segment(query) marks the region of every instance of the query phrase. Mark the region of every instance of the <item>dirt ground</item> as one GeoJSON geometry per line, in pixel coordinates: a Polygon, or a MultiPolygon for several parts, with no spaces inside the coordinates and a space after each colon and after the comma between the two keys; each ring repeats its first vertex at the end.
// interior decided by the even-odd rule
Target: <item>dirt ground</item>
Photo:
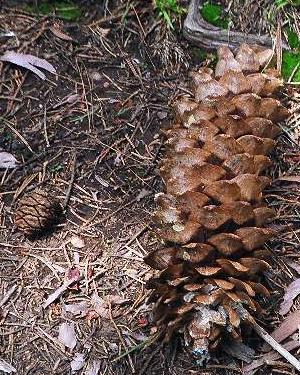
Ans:
{"type": "MultiPolygon", "coordinates": [[[[219,374],[243,373],[239,363],[220,353],[206,369],[200,369],[183,350],[179,340],[166,347],[157,342],[151,343],[151,306],[147,305],[145,283],[152,273],[143,262],[143,255],[160,244],[152,231],[153,195],[163,189],[157,173],[157,166],[163,152],[163,140],[159,130],[172,119],[170,104],[179,93],[188,92],[187,70],[201,65],[199,50],[168,30],[153,12],[152,4],[142,1],[133,4],[123,1],[86,2],[81,1],[86,13],[80,23],[64,22],[53,17],[36,17],[7,2],[0,11],[0,25],[2,29],[14,31],[17,37],[0,39],[0,55],[8,49],[41,57],[53,63],[58,75],[47,74],[47,79],[43,81],[30,72],[5,63],[0,64],[0,147],[12,153],[21,163],[18,168],[0,173],[0,357],[15,366],[18,375],[72,374],[71,364],[80,357],[83,367],[75,373],[90,375],[97,374],[114,375],[135,373],[140,375],[219,374]],[[31,242],[14,226],[13,216],[20,197],[38,187],[45,189],[66,207],[65,217],[52,234],[31,242]],[[64,322],[74,326],[77,340],[74,350],[65,349],[58,340],[59,328],[64,322]],[[42,306],[48,297],[76,273],[81,278],[64,291],[55,302],[46,307],[42,306]]],[[[299,184],[295,182],[274,184],[268,193],[268,199],[279,209],[281,222],[293,224],[273,245],[276,271],[270,278],[278,287],[270,312],[276,310],[283,286],[293,279],[295,272],[286,266],[284,259],[298,261],[296,250],[299,246],[299,184]]],[[[272,173],[276,178],[284,173],[295,175],[299,169],[298,132],[299,118],[296,114],[286,126],[275,157],[279,161],[272,173]]],[[[293,93],[293,101],[288,101],[288,90],[284,98],[290,108],[299,108],[300,96],[293,93]]],[[[269,317],[269,328],[280,323],[276,312],[269,317]]],[[[281,374],[292,369],[280,362],[281,374]]]]}

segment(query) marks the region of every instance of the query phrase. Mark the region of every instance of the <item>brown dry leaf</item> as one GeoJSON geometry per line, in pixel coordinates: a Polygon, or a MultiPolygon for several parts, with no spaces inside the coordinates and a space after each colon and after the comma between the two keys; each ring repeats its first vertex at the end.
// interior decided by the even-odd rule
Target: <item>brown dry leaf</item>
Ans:
{"type": "Polygon", "coordinates": [[[85,357],[84,353],[77,353],[79,352],[75,353],[73,358],[71,362],[70,361],[70,365],[72,372],[72,373],[80,370],[84,367],[85,363],[85,357]]]}
{"type": "MultiPolygon", "coordinates": [[[[110,305],[113,306],[120,305],[129,302],[129,300],[127,300],[117,295],[108,295],[103,298],[98,295],[97,293],[93,293],[92,297],[91,298],[91,308],[87,311],[87,315],[88,319],[91,319],[99,317],[106,319],[110,319],[110,305]],[[95,312],[97,314],[91,314],[91,312],[95,312]]],[[[115,316],[117,315],[117,311],[111,311],[112,315],[115,316]]]]}
{"type": "Polygon", "coordinates": [[[297,279],[291,283],[287,288],[284,295],[283,301],[280,306],[280,311],[278,312],[282,315],[284,315],[288,313],[291,308],[293,304],[293,300],[300,294],[300,279],[297,279]]]}
{"type": "Polygon", "coordinates": [[[228,354],[232,356],[248,363],[252,362],[255,355],[255,351],[253,349],[246,345],[241,342],[239,342],[231,340],[229,346],[228,343],[222,345],[223,350],[228,354]]]}
{"type": "Polygon", "coordinates": [[[285,259],[285,263],[294,270],[300,275],[300,265],[299,263],[294,261],[290,259],[287,259],[286,261],[285,259]]]}
{"type": "Polygon", "coordinates": [[[98,375],[100,370],[101,364],[99,360],[93,360],[87,367],[84,373],[84,375],[98,375]]]}
{"type": "Polygon", "coordinates": [[[59,327],[59,331],[58,340],[65,346],[71,349],[74,349],[77,343],[77,340],[74,327],[74,323],[62,323],[59,327]]]}
{"type": "Polygon", "coordinates": [[[60,100],[57,104],[53,105],[53,109],[55,109],[63,105],[68,104],[72,105],[76,103],[80,100],[81,96],[78,94],[70,94],[60,100]]]}
{"type": "Polygon", "coordinates": [[[9,152],[1,151],[1,147],[0,149],[0,169],[12,169],[18,166],[19,164],[18,160],[10,153],[9,152]]]}
{"type": "Polygon", "coordinates": [[[64,310],[67,312],[72,314],[76,316],[80,315],[82,317],[86,315],[88,311],[90,304],[86,302],[80,302],[82,303],[66,304],[64,306],[64,310]]]}
{"type": "Polygon", "coordinates": [[[110,317],[109,310],[107,302],[96,293],[93,293],[92,297],[91,298],[91,309],[89,310],[95,311],[97,315],[92,317],[92,318],[99,317],[106,319],[109,319],[110,317]]]}
{"type": "Polygon", "coordinates": [[[18,53],[13,51],[5,51],[4,55],[0,56],[0,60],[3,61],[9,62],[16,65],[26,68],[34,73],[43,80],[47,77],[45,75],[39,68],[45,69],[47,71],[56,74],[56,70],[52,64],[45,60],[29,54],[18,53]]]}
{"type": "Polygon", "coordinates": [[[72,37],[64,33],[60,28],[56,26],[53,26],[48,29],[54,34],[54,35],[60,39],[67,41],[72,41],[73,39],[72,37]]]}
{"type": "Polygon", "coordinates": [[[125,299],[118,295],[107,295],[106,297],[105,295],[105,300],[113,306],[118,305],[122,305],[131,301],[129,299],[125,299]]]}
{"type": "Polygon", "coordinates": [[[9,374],[13,372],[16,372],[17,371],[16,368],[15,368],[10,364],[3,359],[0,358],[0,371],[3,371],[5,373],[9,373],[9,374]]]}
{"type": "Polygon", "coordinates": [[[98,27],[97,30],[101,35],[103,37],[105,37],[109,34],[110,30],[109,28],[102,28],[98,27]]]}
{"type": "Polygon", "coordinates": [[[83,239],[78,236],[72,236],[70,240],[70,243],[75,247],[80,249],[84,247],[85,247],[85,243],[83,239]]]}

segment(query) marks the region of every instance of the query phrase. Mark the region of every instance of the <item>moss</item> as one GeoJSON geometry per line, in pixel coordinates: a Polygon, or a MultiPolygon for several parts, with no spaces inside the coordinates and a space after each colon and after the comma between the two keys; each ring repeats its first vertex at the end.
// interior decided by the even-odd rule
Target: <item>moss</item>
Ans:
{"type": "Polygon", "coordinates": [[[224,29],[228,28],[229,22],[229,18],[225,16],[224,15],[224,10],[222,6],[217,4],[214,4],[210,2],[205,2],[202,7],[201,9],[201,13],[204,20],[216,26],[220,27],[224,29]]]}

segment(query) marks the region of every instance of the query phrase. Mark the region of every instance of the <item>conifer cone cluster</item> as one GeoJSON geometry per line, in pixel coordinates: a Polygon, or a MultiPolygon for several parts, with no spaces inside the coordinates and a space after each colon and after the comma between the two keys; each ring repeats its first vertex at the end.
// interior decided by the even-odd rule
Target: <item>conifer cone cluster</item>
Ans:
{"type": "Polygon", "coordinates": [[[246,318],[261,314],[263,310],[259,303],[260,295],[269,297],[269,290],[260,283],[263,271],[269,270],[268,253],[263,244],[275,235],[276,229],[269,224],[276,213],[263,202],[263,189],[271,183],[270,178],[265,176],[265,170],[272,165],[268,155],[275,146],[275,138],[281,132],[277,123],[288,117],[288,112],[275,97],[283,82],[274,68],[262,70],[272,57],[272,51],[243,44],[235,55],[226,47],[220,47],[215,71],[205,67],[191,74],[194,97],[182,97],[175,104],[175,120],[166,132],[167,154],[161,165],[160,172],[165,184],[165,193],[158,194],[156,199],[159,207],[156,216],[159,234],[166,245],[148,254],[145,259],[146,263],[160,272],[148,282],[148,288],[152,289],[149,302],[155,302],[154,317],[158,330],[168,342],[176,332],[183,332],[186,343],[197,358],[208,359],[210,351],[216,348],[223,337],[228,336],[241,341],[241,324],[246,318]]]}

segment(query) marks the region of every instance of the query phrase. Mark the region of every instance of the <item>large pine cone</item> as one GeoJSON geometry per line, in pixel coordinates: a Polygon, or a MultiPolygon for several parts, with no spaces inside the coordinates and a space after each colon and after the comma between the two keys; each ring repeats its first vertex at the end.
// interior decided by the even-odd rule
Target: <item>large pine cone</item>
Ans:
{"type": "Polygon", "coordinates": [[[175,104],[176,119],[166,132],[168,151],[161,168],[161,175],[165,183],[166,193],[157,195],[158,210],[156,216],[160,226],[159,233],[168,246],[151,252],[145,259],[146,263],[161,272],[149,281],[148,287],[153,290],[149,300],[156,303],[154,315],[158,331],[162,332],[167,342],[178,331],[184,332],[185,342],[192,347],[192,352],[200,359],[208,358],[210,350],[216,348],[222,337],[229,336],[241,340],[241,322],[263,311],[257,299],[258,295],[269,296],[269,291],[260,282],[261,274],[271,267],[266,261],[268,253],[262,246],[275,235],[276,230],[268,224],[275,214],[262,200],[263,189],[270,183],[270,179],[262,174],[272,164],[268,156],[275,144],[274,138],[281,132],[275,122],[283,121],[289,113],[274,96],[282,84],[275,69],[259,72],[272,56],[272,51],[242,44],[235,57],[227,47],[221,47],[218,52],[219,59],[214,72],[207,67],[191,74],[194,98],[181,97],[175,104]]]}
{"type": "Polygon", "coordinates": [[[58,201],[52,197],[49,193],[43,190],[39,189],[29,194],[24,196],[19,202],[18,207],[15,213],[15,225],[23,232],[28,236],[33,236],[38,235],[49,229],[56,223],[59,221],[59,216],[61,215],[62,211],[61,207],[58,201]]]}

